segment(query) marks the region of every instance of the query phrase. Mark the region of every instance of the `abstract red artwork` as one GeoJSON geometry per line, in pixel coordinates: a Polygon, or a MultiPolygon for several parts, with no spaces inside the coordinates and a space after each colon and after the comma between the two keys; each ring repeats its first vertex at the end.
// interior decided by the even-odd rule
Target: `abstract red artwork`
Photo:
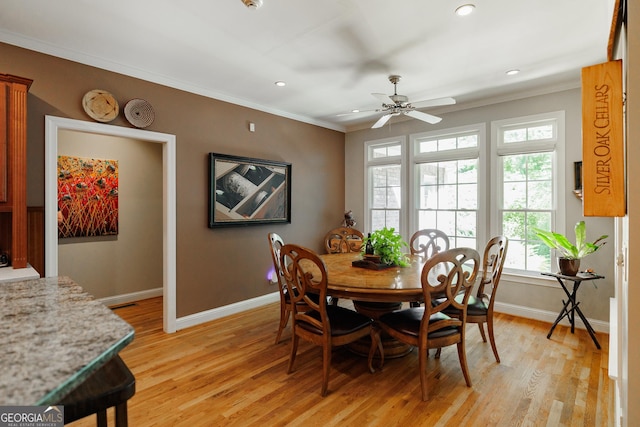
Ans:
{"type": "Polygon", "coordinates": [[[105,160],[67,156],[58,156],[58,234],[59,238],[116,235],[118,231],[118,160],[105,160]]]}

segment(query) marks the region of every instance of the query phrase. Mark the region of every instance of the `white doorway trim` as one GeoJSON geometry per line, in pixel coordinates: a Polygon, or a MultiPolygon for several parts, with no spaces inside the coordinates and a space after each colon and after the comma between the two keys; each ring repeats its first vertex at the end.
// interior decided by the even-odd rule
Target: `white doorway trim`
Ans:
{"type": "Polygon", "coordinates": [[[174,135],[71,119],[49,116],[45,116],[45,277],[56,277],[58,273],[57,181],[58,130],[68,130],[136,139],[162,144],[163,162],[163,328],[165,332],[172,333],[176,331],[176,139],[174,135]]]}

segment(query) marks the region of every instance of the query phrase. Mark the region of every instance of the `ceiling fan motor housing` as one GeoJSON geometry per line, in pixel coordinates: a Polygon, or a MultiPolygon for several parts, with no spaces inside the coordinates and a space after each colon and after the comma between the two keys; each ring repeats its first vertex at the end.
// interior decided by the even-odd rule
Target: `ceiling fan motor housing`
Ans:
{"type": "Polygon", "coordinates": [[[408,97],[404,95],[403,95],[393,94],[395,95],[390,95],[389,97],[396,105],[400,104],[402,106],[406,106],[404,105],[408,104],[408,97]]]}

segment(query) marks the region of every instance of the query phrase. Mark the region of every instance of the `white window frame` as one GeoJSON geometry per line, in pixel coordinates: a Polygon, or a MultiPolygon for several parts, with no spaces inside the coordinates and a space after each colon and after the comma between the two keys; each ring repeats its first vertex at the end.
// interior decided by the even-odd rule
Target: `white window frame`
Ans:
{"type": "MultiPolygon", "coordinates": [[[[418,203],[419,197],[419,179],[417,165],[426,162],[451,161],[455,160],[478,159],[478,198],[476,232],[477,247],[486,240],[485,232],[487,223],[486,218],[486,184],[487,180],[486,173],[486,123],[478,123],[469,125],[432,131],[410,134],[410,150],[409,163],[411,167],[412,178],[409,183],[409,223],[413,232],[417,231],[419,217],[418,213],[419,207],[418,203]],[[476,132],[478,136],[478,147],[449,150],[437,152],[419,153],[419,141],[423,139],[443,138],[449,136],[457,136],[476,132]]],[[[476,247],[476,251],[484,249],[476,247]]]]}
{"type": "MultiPolygon", "coordinates": [[[[502,232],[502,227],[499,223],[502,204],[502,172],[499,167],[499,157],[504,155],[523,154],[542,152],[553,152],[553,173],[554,183],[553,188],[552,229],[564,233],[565,227],[565,176],[566,172],[565,161],[565,111],[560,111],[551,112],[501,120],[491,121],[491,167],[496,173],[490,174],[490,186],[493,190],[491,198],[490,230],[494,236],[502,232]],[[537,122],[542,122],[556,121],[556,132],[553,138],[545,140],[505,144],[502,139],[503,129],[527,125],[537,122]]],[[[530,270],[517,270],[504,268],[503,277],[510,281],[549,286],[549,280],[540,277],[540,273],[530,270]]],[[[551,263],[555,261],[553,253],[551,263]]]]}
{"type": "Polygon", "coordinates": [[[406,181],[407,149],[407,137],[403,135],[376,140],[366,141],[364,145],[364,175],[365,190],[364,207],[365,217],[363,234],[371,231],[371,208],[373,197],[373,187],[369,171],[370,167],[389,165],[400,165],[401,169],[401,187],[400,224],[400,229],[396,230],[402,237],[406,239],[407,227],[407,185],[406,181]],[[397,145],[398,143],[401,148],[401,156],[387,157],[376,159],[368,157],[372,148],[388,145],[397,145]]]}

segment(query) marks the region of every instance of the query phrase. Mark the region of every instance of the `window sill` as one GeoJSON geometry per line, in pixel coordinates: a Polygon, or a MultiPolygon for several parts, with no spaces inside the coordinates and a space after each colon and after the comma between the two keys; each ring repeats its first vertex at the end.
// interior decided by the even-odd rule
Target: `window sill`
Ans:
{"type": "Polygon", "coordinates": [[[511,282],[540,286],[557,288],[559,286],[556,279],[548,276],[543,276],[539,273],[528,272],[520,271],[508,271],[504,270],[501,277],[501,280],[505,280],[511,282]]]}

